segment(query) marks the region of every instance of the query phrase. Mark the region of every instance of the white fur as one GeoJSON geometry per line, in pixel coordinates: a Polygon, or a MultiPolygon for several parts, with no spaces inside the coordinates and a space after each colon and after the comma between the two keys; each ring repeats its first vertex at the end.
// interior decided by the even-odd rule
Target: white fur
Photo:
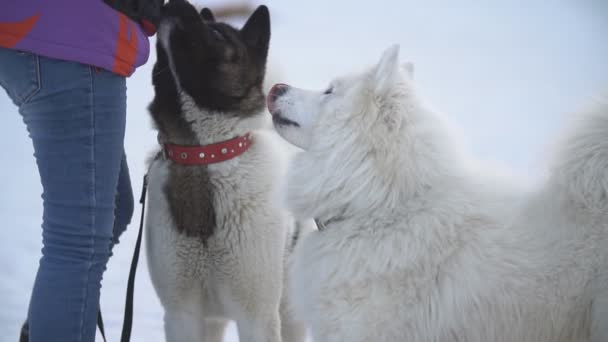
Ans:
{"type": "Polygon", "coordinates": [[[336,341],[446,341],[514,342],[608,341],[608,103],[604,103],[596,112],[585,116],[563,145],[551,178],[535,190],[520,191],[475,169],[453,138],[447,121],[424,104],[416,94],[410,72],[398,65],[398,48],[392,47],[385,53],[378,65],[364,73],[332,81],[333,93],[328,95],[292,88],[276,100],[277,113],[301,126],[275,126],[287,141],[298,143],[306,150],[296,156],[288,175],[288,204],[298,218],[314,217],[325,223],[327,229],[309,234],[296,248],[291,291],[297,313],[310,325],[315,342],[336,341]]]}

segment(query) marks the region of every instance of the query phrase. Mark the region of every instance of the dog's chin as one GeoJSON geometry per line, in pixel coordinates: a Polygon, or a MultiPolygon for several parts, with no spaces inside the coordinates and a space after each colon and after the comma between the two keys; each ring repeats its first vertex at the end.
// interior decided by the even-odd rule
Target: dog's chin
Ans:
{"type": "Polygon", "coordinates": [[[309,145],[309,140],[302,131],[301,128],[290,124],[286,124],[273,120],[274,127],[278,134],[284,139],[291,144],[306,151],[309,145]]]}
{"type": "Polygon", "coordinates": [[[282,116],[279,114],[274,114],[272,118],[274,124],[276,125],[291,126],[296,127],[300,127],[300,124],[287,118],[282,116]]]}

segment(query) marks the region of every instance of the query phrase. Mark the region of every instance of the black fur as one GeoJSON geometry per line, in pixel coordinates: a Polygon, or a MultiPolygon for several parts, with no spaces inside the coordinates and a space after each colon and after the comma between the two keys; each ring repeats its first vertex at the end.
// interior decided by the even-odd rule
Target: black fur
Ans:
{"type": "MultiPolygon", "coordinates": [[[[172,0],[163,7],[161,25],[165,20],[173,24],[169,39],[169,47],[166,51],[161,42],[157,43],[157,61],[153,70],[153,81],[155,96],[149,109],[163,142],[194,146],[200,144],[191,125],[182,114],[178,88],[190,96],[201,109],[215,113],[209,115],[226,115],[247,117],[259,114],[265,106],[265,98],[262,89],[270,36],[270,22],[268,10],[265,6],[258,7],[240,31],[224,23],[216,22],[212,12],[204,8],[200,13],[190,4],[183,0],[172,0]],[[179,88],[169,66],[169,53],[171,58],[179,84],[179,88]]],[[[205,242],[213,233],[216,223],[215,212],[213,206],[213,191],[206,166],[189,166],[171,164],[169,178],[164,190],[169,203],[171,214],[178,230],[188,236],[199,237],[205,242]]]]}
{"type": "MultiPolygon", "coordinates": [[[[183,0],[173,0],[163,8],[163,20],[169,19],[177,22],[170,36],[170,52],[181,87],[202,108],[227,113],[248,116],[259,113],[266,104],[262,88],[270,37],[270,21],[268,9],[264,6],[258,7],[240,31],[224,23],[204,20],[191,4],[183,0]]],[[[159,57],[154,70],[159,72],[163,69],[168,69],[168,59],[159,57]]],[[[205,17],[213,17],[210,10],[203,10],[205,17]]],[[[154,81],[155,88],[159,82],[167,82],[160,78],[154,81]]]]}
{"type": "Polygon", "coordinates": [[[168,65],[167,56],[163,48],[158,43],[156,47],[157,53],[157,61],[153,69],[153,74],[152,78],[155,91],[155,95],[153,100],[149,107],[150,112],[157,128],[164,141],[182,145],[197,145],[198,143],[196,136],[190,125],[181,114],[181,109],[180,100],[174,80],[168,65]]]}
{"type": "Polygon", "coordinates": [[[209,8],[203,8],[200,13],[201,17],[206,21],[215,22],[215,18],[213,14],[209,8]]]}
{"type": "Polygon", "coordinates": [[[214,230],[216,226],[216,219],[213,204],[213,193],[206,167],[191,167],[175,164],[170,165],[170,178],[164,189],[174,223],[179,232],[183,233],[187,236],[200,238],[205,243],[209,237],[213,235],[214,230]]]}

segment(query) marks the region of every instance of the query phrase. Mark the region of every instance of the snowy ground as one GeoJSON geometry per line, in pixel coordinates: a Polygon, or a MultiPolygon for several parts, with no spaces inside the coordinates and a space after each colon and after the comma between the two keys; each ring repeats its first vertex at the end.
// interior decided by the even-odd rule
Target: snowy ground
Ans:
{"type": "MultiPolygon", "coordinates": [[[[569,114],[588,102],[592,96],[607,90],[608,82],[608,3],[602,0],[506,1],[481,2],[473,0],[453,1],[329,1],[315,0],[303,2],[267,0],[273,19],[273,33],[271,51],[275,68],[280,68],[283,82],[303,87],[323,88],[333,75],[374,63],[384,48],[393,43],[401,43],[401,58],[414,61],[421,91],[439,109],[451,115],[462,128],[474,153],[481,158],[488,159],[530,179],[542,176],[542,151],[569,114]]],[[[0,332],[0,341],[16,341],[19,327],[24,317],[40,252],[41,191],[31,145],[19,116],[7,97],[1,92],[0,176],[5,180],[0,184],[0,221],[5,223],[0,232],[0,332]]],[[[155,56],[128,81],[128,121],[126,143],[135,193],[138,198],[147,153],[154,148],[156,137],[145,109],[151,99],[150,72],[155,56]]],[[[119,340],[126,283],[140,212],[137,207],[132,225],[122,238],[105,276],[101,300],[110,342],[119,340]]],[[[142,258],[137,279],[133,341],[163,341],[162,311],[148,278],[145,258],[142,258]]],[[[232,325],[226,336],[227,341],[239,340],[232,325]]]]}

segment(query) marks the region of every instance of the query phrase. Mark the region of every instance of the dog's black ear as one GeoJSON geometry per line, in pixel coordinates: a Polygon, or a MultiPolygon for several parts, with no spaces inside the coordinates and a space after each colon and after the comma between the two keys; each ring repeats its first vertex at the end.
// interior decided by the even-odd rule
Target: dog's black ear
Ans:
{"type": "Polygon", "coordinates": [[[263,51],[267,51],[270,39],[270,16],[267,6],[261,5],[253,12],[241,30],[242,37],[249,46],[258,49],[262,49],[263,51]]]}
{"type": "Polygon", "coordinates": [[[210,22],[215,22],[215,18],[211,10],[210,9],[205,7],[206,8],[201,9],[200,14],[203,20],[210,22]]]}

